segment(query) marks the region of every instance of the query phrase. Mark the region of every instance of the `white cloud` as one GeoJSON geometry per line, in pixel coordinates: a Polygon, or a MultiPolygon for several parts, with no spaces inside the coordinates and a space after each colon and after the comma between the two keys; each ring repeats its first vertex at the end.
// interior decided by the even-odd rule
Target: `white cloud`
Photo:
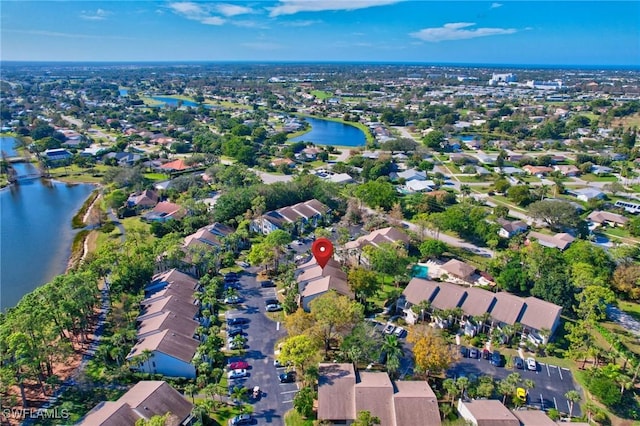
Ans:
{"type": "Polygon", "coordinates": [[[354,10],[397,3],[403,0],[281,0],[278,5],[270,9],[270,16],[274,17],[282,15],[290,15],[302,12],[317,12],[326,11],[349,10],[354,10]]]}
{"type": "Polygon", "coordinates": [[[488,36],[512,34],[518,31],[512,28],[484,28],[468,29],[468,27],[472,27],[476,25],[475,23],[458,22],[460,23],[447,23],[441,27],[431,28],[426,28],[410,34],[413,37],[424,41],[435,42],[450,40],[458,40],[469,39],[488,36]]]}
{"type": "Polygon", "coordinates": [[[490,7],[491,9],[498,8],[502,6],[503,6],[503,4],[495,2],[493,3],[492,3],[490,7]]]}
{"type": "Polygon", "coordinates": [[[292,21],[285,22],[282,24],[286,26],[297,27],[304,27],[311,26],[313,25],[322,23],[322,21],[320,20],[294,20],[292,21]]]}
{"type": "Polygon", "coordinates": [[[246,14],[250,14],[254,13],[254,10],[248,7],[238,5],[230,4],[219,4],[215,6],[217,12],[227,17],[231,17],[246,14]]]}
{"type": "Polygon", "coordinates": [[[225,19],[219,16],[215,16],[212,12],[211,5],[207,4],[200,4],[192,2],[177,2],[169,4],[169,8],[175,13],[184,17],[190,20],[194,20],[207,25],[221,25],[225,23],[225,19]]]}
{"type": "Polygon", "coordinates": [[[94,12],[90,11],[82,11],[80,15],[80,18],[86,20],[103,20],[107,18],[107,17],[112,13],[103,9],[98,9],[94,12]]]}

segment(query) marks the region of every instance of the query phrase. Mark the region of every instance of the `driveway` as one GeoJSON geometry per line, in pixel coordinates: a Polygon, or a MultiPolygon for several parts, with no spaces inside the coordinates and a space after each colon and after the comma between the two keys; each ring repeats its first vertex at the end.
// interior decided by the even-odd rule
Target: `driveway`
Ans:
{"type": "MultiPolygon", "coordinates": [[[[522,379],[532,379],[536,386],[529,390],[528,406],[545,409],[555,408],[561,412],[569,413],[569,401],[563,396],[570,390],[577,390],[582,396],[582,392],[574,383],[571,371],[551,364],[538,363],[537,371],[521,370],[504,367],[496,367],[490,364],[488,360],[464,358],[447,371],[447,377],[458,377],[462,375],[469,377],[490,376],[497,380],[502,380],[510,374],[515,372],[519,373],[522,379]]],[[[573,407],[573,416],[581,416],[579,402],[573,407]]],[[[508,366],[510,360],[506,360],[508,366]]]]}
{"type": "Polygon", "coordinates": [[[275,297],[275,288],[261,288],[257,282],[256,277],[257,267],[248,268],[240,277],[241,288],[240,293],[245,299],[244,303],[236,309],[227,312],[227,318],[234,317],[242,317],[251,320],[245,330],[248,335],[248,347],[245,352],[245,356],[238,358],[247,360],[251,367],[247,378],[233,381],[250,389],[258,385],[263,393],[259,400],[250,402],[254,407],[254,415],[259,425],[284,425],[283,414],[292,408],[293,397],[297,391],[297,384],[279,384],[278,375],[284,371],[275,368],[273,364],[274,358],[273,353],[276,342],[287,334],[280,323],[275,322],[266,316],[264,299],[275,297]]]}

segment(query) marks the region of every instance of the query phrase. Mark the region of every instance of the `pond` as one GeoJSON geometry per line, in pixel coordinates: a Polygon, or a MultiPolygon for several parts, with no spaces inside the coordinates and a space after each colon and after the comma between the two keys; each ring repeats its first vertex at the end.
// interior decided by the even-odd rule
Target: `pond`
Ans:
{"type": "Polygon", "coordinates": [[[151,98],[166,105],[171,106],[176,106],[176,108],[180,102],[182,106],[196,107],[200,105],[195,102],[176,98],[167,96],[155,96],[151,98]]]}
{"type": "Polygon", "coordinates": [[[317,145],[327,145],[357,147],[366,145],[366,137],[362,130],[356,127],[339,122],[308,117],[304,118],[311,126],[311,131],[297,137],[290,139],[290,141],[295,142],[303,141],[306,142],[312,142],[317,145]]]}
{"type": "Polygon", "coordinates": [[[0,137],[0,150],[5,153],[8,157],[14,157],[18,155],[19,154],[15,151],[15,147],[17,142],[15,138],[11,137],[0,137]]]}

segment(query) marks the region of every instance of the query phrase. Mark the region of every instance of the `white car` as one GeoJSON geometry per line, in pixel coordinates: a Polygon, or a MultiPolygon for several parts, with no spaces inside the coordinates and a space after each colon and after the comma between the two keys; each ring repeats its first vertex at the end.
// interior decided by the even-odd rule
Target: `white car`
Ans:
{"type": "Polygon", "coordinates": [[[405,333],[405,329],[402,327],[398,326],[394,331],[393,334],[399,338],[403,337],[405,333]]]}
{"type": "Polygon", "coordinates": [[[532,371],[536,371],[537,369],[537,365],[536,360],[532,357],[528,357],[526,360],[527,369],[532,371]]]}
{"type": "Polygon", "coordinates": [[[235,369],[237,370],[233,370],[228,373],[228,378],[231,379],[242,378],[247,376],[247,370],[245,369],[235,369]]]}
{"type": "Polygon", "coordinates": [[[383,333],[386,334],[391,334],[394,332],[395,328],[395,327],[393,324],[389,323],[387,323],[383,330],[383,333]]]}

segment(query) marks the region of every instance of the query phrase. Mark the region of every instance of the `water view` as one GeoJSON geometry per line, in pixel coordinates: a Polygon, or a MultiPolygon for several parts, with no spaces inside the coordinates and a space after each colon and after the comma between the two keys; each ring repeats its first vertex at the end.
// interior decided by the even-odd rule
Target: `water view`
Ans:
{"type": "Polygon", "coordinates": [[[157,101],[162,102],[166,105],[173,106],[174,106],[183,105],[181,106],[195,107],[199,106],[199,104],[195,102],[171,97],[155,96],[151,98],[157,101]]]}
{"type": "MultiPolygon", "coordinates": [[[[71,244],[76,231],[71,228],[71,219],[86,199],[94,187],[86,184],[70,185],[60,182],[19,178],[19,184],[0,190],[0,310],[15,306],[24,294],[49,281],[56,275],[65,271],[70,253],[71,244]]],[[[31,163],[15,164],[18,177],[27,175],[36,171],[31,163]]]]}
{"type": "Polygon", "coordinates": [[[361,130],[354,126],[348,125],[338,122],[307,117],[305,119],[311,126],[311,131],[290,140],[296,142],[300,141],[311,142],[318,145],[351,146],[364,146],[366,142],[365,134],[361,130]]]}
{"type": "Polygon", "coordinates": [[[0,137],[0,151],[4,152],[8,157],[12,157],[17,155],[17,152],[15,150],[16,140],[12,137],[0,137]]]}

